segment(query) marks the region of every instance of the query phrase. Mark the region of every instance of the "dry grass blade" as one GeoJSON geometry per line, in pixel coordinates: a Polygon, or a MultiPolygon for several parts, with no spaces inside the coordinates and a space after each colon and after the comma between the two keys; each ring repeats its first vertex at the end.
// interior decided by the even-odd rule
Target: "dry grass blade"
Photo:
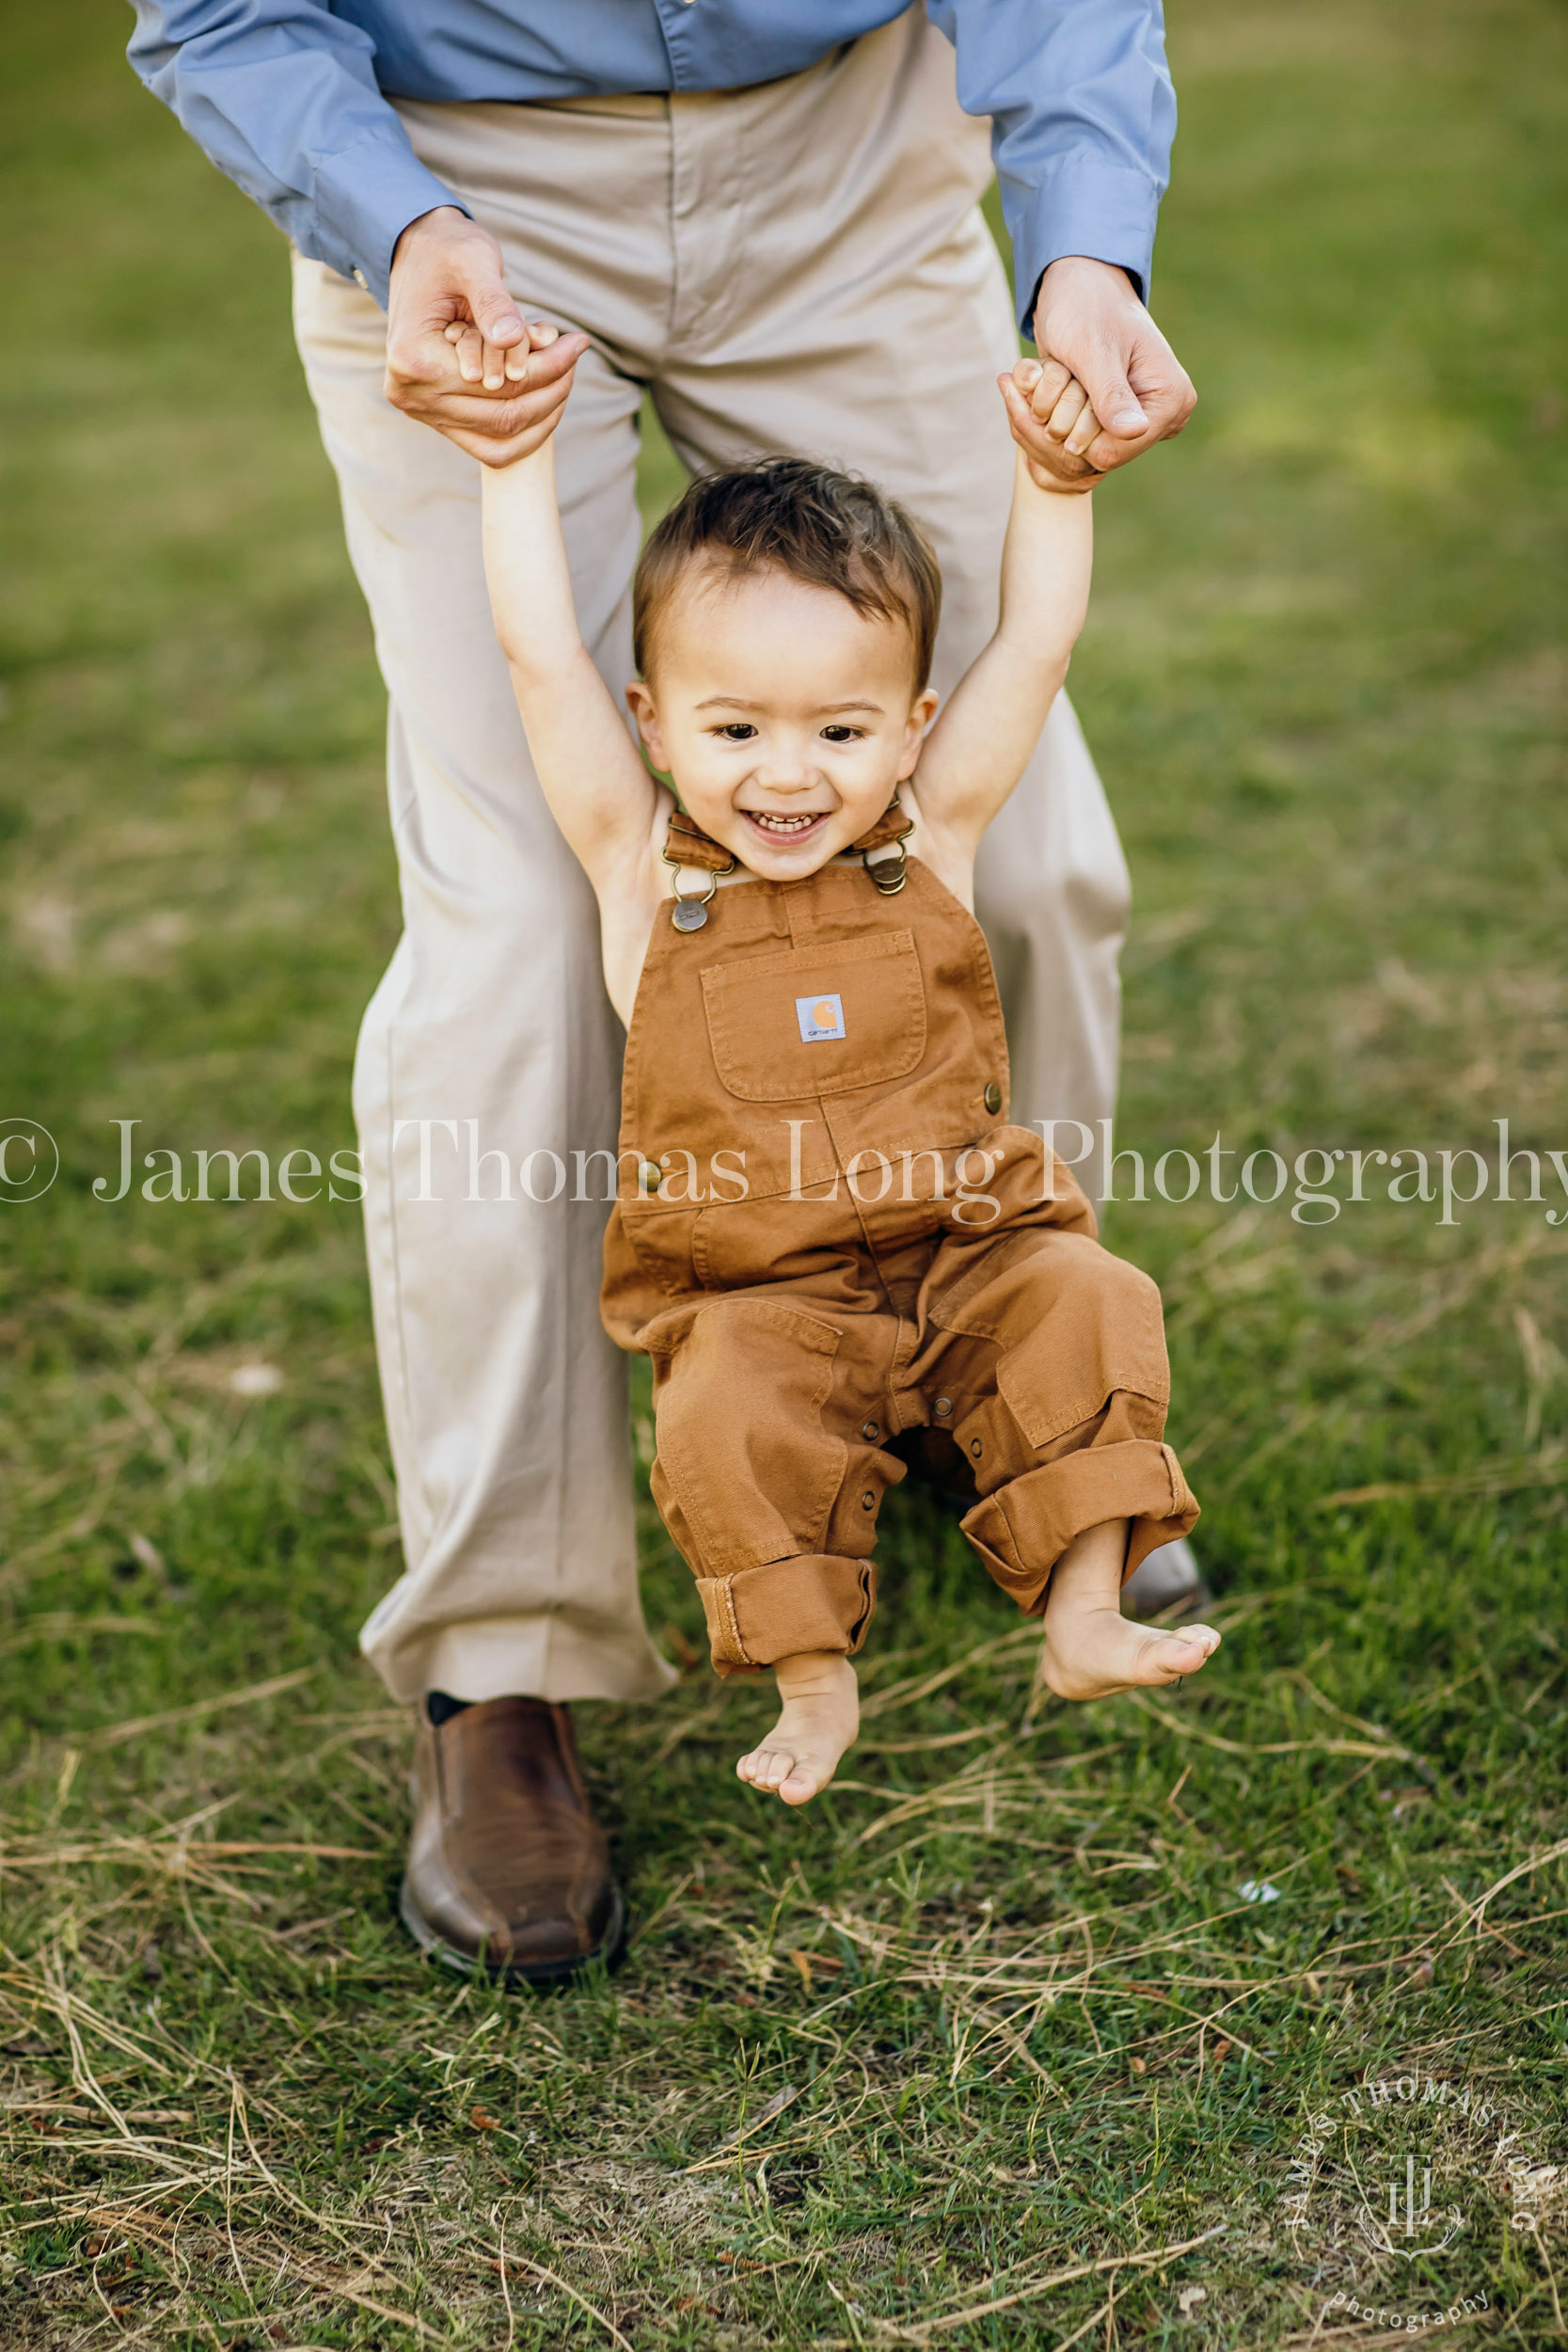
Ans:
{"type": "Polygon", "coordinates": [[[855,1753],[858,1756],[908,1755],[948,1749],[988,1738],[994,1739],[1007,1728],[1001,1718],[983,1724],[923,1738],[857,1743],[855,1753]]]}
{"type": "Polygon", "coordinates": [[[1036,2298],[1060,2285],[1126,2268],[1148,2268],[1169,2263],[1227,2233],[1228,2224],[1220,2224],[1192,2238],[1145,2251],[1110,2257],[1052,2272],[992,2299],[972,2303],[961,2309],[904,2328],[878,2328],[884,2339],[920,2344],[933,2336],[1036,2298]]]}
{"type": "Polygon", "coordinates": [[[456,2339],[439,2332],[416,2315],[403,2312],[314,2269],[295,2257],[291,2257],[289,2266],[293,2273],[320,2291],[356,2305],[390,2323],[412,2331],[424,2341],[438,2344],[455,2345],[456,2339]]]}
{"type": "Polygon", "coordinates": [[[935,1692],[975,1665],[1022,1646],[1037,1646],[1040,1637],[1038,1626],[1032,1622],[971,1649],[955,1661],[923,1676],[910,1677],[864,1699],[860,1709],[862,1722],[906,1707],[935,1692]]]}
{"type": "Polygon", "coordinates": [[[729,2134],[709,2155],[684,2169],[689,2174],[701,2172],[730,2161],[746,2140],[770,2123],[801,2095],[801,2085],[787,2086],[773,2097],[760,2112],[729,2134]]]}
{"type": "Polygon", "coordinates": [[[1402,1482],[1392,1481],[1338,1490],[1319,1498],[1313,1506],[1318,1511],[1421,1496],[1485,1496],[1568,1483],[1568,1457],[1544,1461],[1485,1465],[1469,1471],[1402,1482]]]}
{"type": "Polygon", "coordinates": [[[1486,1907],[1498,1893],[1518,1880],[1568,1855],[1568,1838],[1516,1866],[1498,1879],[1469,1908],[1469,1917],[1479,1929],[1486,1907]]]}
{"type": "Polygon", "coordinates": [[[610,2318],[583,2297],[580,2293],[549,2268],[526,2257],[514,2253],[505,2256],[499,2266],[504,2279],[506,2267],[514,2265],[556,2287],[607,2332],[615,2344],[623,2347],[625,2352],[635,2352],[627,2339],[610,2318]]]}
{"type": "Polygon", "coordinates": [[[202,1867],[210,1861],[244,1856],[290,1856],[329,1859],[385,1860],[384,1851],[302,1841],[206,1841],[170,1845],[165,1838],[123,1836],[101,1841],[62,1842],[21,1840],[9,1846],[0,1841],[0,1867],[7,1869],[47,1869],[66,1866],[133,1864],[161,1867],[175,1875],[202,1867]]]}
{"type": "Polygon", "coordinates": [[[135,2063],[166,2077],[176,2070],[148,2050],[143,2040],[89,2006],[65,1985],[62,1978],[48,1973],[56,1953],[45,1961],[43,1973],[35,1977],[18,1968],[0,1973],[0,1983],[10,1984],[25,1994],[33,2005],[50,2008],[69,2027],[71,2016],[83,2021],[101,2039],[135,2063]]]}
{"type": "Polygon", "coordinates": [[[1171,1714],[1137,1692],[1124,1692],[1123,1696],[1170,1731],[1228,1754],[1254,1756],[1311,1752],[1369,1757],[1380,1760],[1418,1762],[1415,1753],[1389,1741],[1363,1741],[1316,1739],[1261,1743],[1241,1743],[1204,1729],[1171,1714]]]}
{"type": "Polygon", "coordinates": [[[320,1671],[316,1666],[307,1666],[247,1687],[172,1709],[127,1721],[87,1736],[87,1744],[102,1748],[117,1746],[155,1729],[195,1720],[211,1713],[259,1702],[298,1686],[320,1671]]]}
{"type": "Polygon", "coordinates": [[[16,1632],[0,1643],[0,1658],[19,1652],[38,1643],[66,1639],[125,1635],[157,1638],[167,1629],[152,1620],[119,1614],[101,1613],[85,1615],[68,1612],[45,1612],[26,1620],[16,1632]]]}

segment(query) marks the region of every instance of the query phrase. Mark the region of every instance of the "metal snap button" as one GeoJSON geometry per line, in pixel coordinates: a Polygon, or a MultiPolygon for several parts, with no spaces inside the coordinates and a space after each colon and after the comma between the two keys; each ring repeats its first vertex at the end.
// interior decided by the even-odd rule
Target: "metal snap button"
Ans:
{"type": "Polygon", "coordinates": [[[974,1457],[978,1458],[982,1455],[982,1442],[978,1438],[971,1441],[970,1450],[974,1457]]]}
{"type": "Polygon", "coordinates": [[[663,1180],[663,1170],[657,1164],[644,1159],[639,1164],[638,1180],[642,1190],[649,1193],[657,1191],[663,1180]]]}
{"type": "Polygon", "coordinates": [[[942,1395],[935,1400],[934,1408],[936,1414],[940,1417],[946,1417],[950,1415],[953,1408],[951,1399],[942,1395]]]}
{"type": "Polygon", "coordinates": [[[868,1420],[863,1425],[863,1437],[868,1441],[874,1441],[879,1437],[879,1425],[875,1420],[868,1420]]]}
{"type": "Polygon", "coordinates": [[[984,1089],[983,1098],[984,1107],[989,1114],[995,1115],[1001,1111],[1003,1098],[1002,1090],[998,1083],[993,1080],[988,1083],[984,1089]]]}
{"type": "Polygon", "coordinates": [[[861,1499],[863,1509],[869,1511],[874,1510],[876,1503],[876,1497],[873,1490],[865,1490],[861,1499]]]}

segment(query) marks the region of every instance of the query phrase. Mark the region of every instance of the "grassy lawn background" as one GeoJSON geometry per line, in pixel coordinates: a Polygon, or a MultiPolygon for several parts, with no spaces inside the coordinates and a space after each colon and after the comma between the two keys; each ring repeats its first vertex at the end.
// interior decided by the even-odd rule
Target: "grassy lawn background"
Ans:
{"type": "MultiPolygon", "coordinates": [[[[1108,1236],[1164,1284],[1177,1385],[1172,1434],[1193,1473],[1226,1647],[1183,1702],[1041,1703],[1033,1644],[948,1528],[905,1498],[890,1508],[863,1743],[841,1786],[802,1819],[765,1805],[730,1776],[766,1699],[693,1671],[660,1708],[583,1708],[583,1739],[629,1884],[636,1940],[623,1973],[554,2000],[503,1999],[421,1967],[393,1921],[408,1731],[356,1659],[355,1629],[397,1565],[354,1207],[104,1205],[90,1184],[118,1166],[114,1120],[139,1116],[138,1148],[347,1146],[351,1040],[397,922],[379,775],[383,698],[287,326],[284,247],[130,77],[109,0],[4,17],[8,338],[1,359],[0,1115],[42,1119],[63,1161],[45,1199],[0,1207],[3,2248],[7,2345],[1355,2345],[1386,2335],[1330,2296],[1406,2312],[1487,2297],[1444,2334],[1535,2345],[1560,2334],[1567,2252],[1557,2185],[1511,2195],[1508,2157],[1561,2162],[1568,1232],[1537,1206],[1387,1204],[1386,1171],[1325,1225],[1247,1201],[1125,1204],[1108,1236]],[[1372,2252],[1354,2220],[1353,2164],[1378,2199],[1413,2147],[1465,2186],[1457,2248],[1416,2264],[1372,2252]],[[1450,2087],[1418,2135],[1373,2117],[1354,2148],[1344,2092],[1382,2074],[1450,2087]],[[1294,2233],[1290,2166],[1309,2115],[1341,2119],[1294,2233]]],[[[1121,1141],[1144,1151],[1490,1148],[1505,1117],[1514,1144],[1567,1152],[1562,567],[1568,24],[1555,0],[1178,0],[1170,36],[1184,113],[1154,293],[1202,399],[1187,437],[1103,494],[1098,594],[1073,686],[1122,825],[1136,882],[1121,1141]]],[[[647,1609],[676,1656],[696,1655],[691,1580],[645,1515],[647,1609]]]]}

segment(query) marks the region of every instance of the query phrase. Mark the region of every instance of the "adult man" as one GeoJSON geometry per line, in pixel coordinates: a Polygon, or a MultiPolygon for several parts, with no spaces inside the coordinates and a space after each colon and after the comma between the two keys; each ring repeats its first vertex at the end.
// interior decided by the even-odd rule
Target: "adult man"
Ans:
{"type": "MultiPolygon", "coordinates": [[[[1002,270],[975,206],[991,170],[983,118],[991,118],[1025,323],[1053,361],[1037,400],[1041,459],[1074,469],[1055,396],[1075,373],[1104,425],[1087,462],[1120,465],[1184,423],[1193,391],[1142,304],[1174,117],[1157,0],[137,0],[136,70],[295,244],[295,325],[390,694],[389,783],[406,930],[367,1015],[355,1071],[377,1338],[408,1566],[362,1638],[395,1695],[422,1702],[415,1836],[403,1908],[410,1931],[451,1961],[548,1978],[615,1943],[621,1905],[577,1769],[566,1702],[652,1695],[668,1680],[637,1603],[621,1365],[596,1323],[603,1150],[613,1151],[620,1032],[603,996],[592,900],[538,794],[485,605],[475,463],[503,459],[562,396],[575,341],[529,358],[520,309],[590,337],[556,447],[583,634],[614,692],[628,680],[637,415],[647,388],[682,458],[710,468],[768,449],[805,453],[871,473],[926,523],[948,587],[934,682],[949,684],[990,631],[1010,455],[992,385],[1017,349],[1002,270]],[[479,324],[488,346],[481,380],[464,381],[443,330],[458,317],[479,324]]],[[[1018,1117],[1094,1122],[1111,1110],[1126,874],[1098,780],[1064,700],[1019,791],[988,837],[976,881],[1007,1007],[1018,1117]]]]}

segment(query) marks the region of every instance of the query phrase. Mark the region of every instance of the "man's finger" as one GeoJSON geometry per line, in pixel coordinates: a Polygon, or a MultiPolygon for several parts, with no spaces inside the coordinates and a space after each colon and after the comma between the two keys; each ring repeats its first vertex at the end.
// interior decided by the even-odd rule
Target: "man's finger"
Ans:
{"type": "Polygon", "coordinates": [[[458,256],[457,290],[467,301],[474,322],[487,342],[503,347],[527,342],[527,324],[506,289],[491,253],[483,249],[471,255],[465,253],[458,256]]]}
{"type": "Polygon", "coordinates": [[[1189,380],[1178,367],[1171,381],[1146,381],[1140,402],[1148,421],[1144,434],[1131,440],[1102,431],[1088,452],[1091,462],[1101,470],[1112,470],[1163,439],[1174,437],[1183,429],[1196,405],[1196,395],[1189,380]]]}
{"type": "Polygon", "coordinates": [[[526,381],[531,391],[556,384],[570,373],[589,346],[590,337],[580,330],[571,330],[560,335],[542,349],[533,349],[528,356],[526,381]]]}
{"type": "Polygon", "coordinates": [[[1102,351],[1092,355],[1077,369],[1091,405],[1107,434],[1124,441],[1139,438],[1148,432],[1150,420],[1127,379],[1121,364],[1113,353],[1102,351]]]}

